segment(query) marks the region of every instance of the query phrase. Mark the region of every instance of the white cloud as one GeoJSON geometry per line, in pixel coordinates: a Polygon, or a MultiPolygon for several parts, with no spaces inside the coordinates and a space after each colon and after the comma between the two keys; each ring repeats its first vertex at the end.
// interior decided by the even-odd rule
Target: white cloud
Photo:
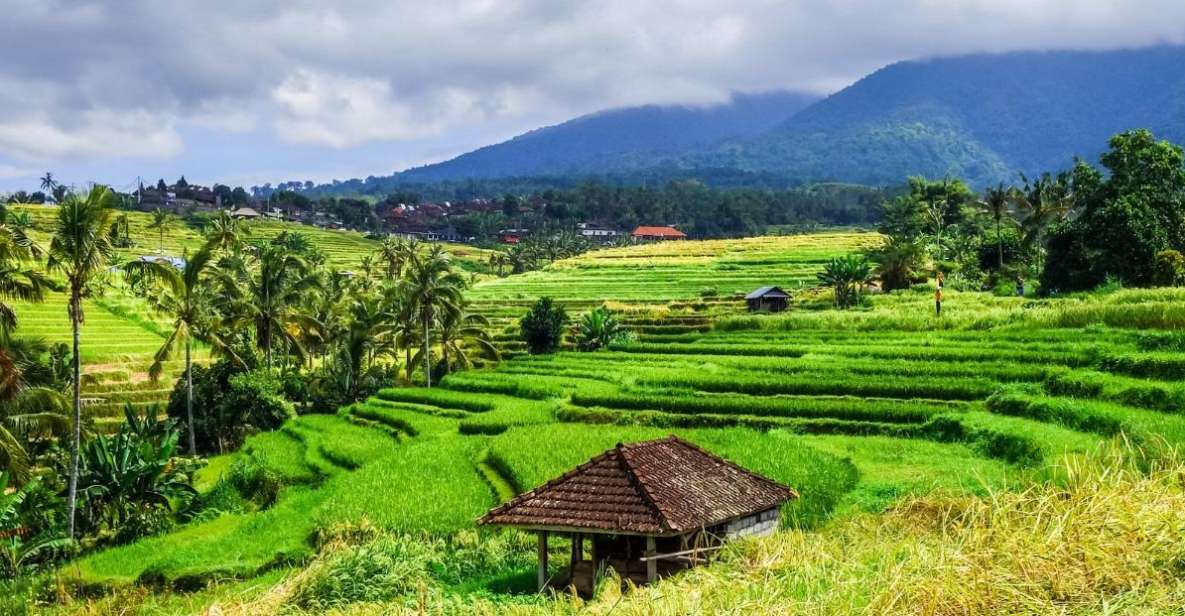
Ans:
{"type": "MultiPolygon", "coordinates": [[[[237,0],[129,0],[125,2],[9,0],[0,23],[4,51],[0,71],[0,159],[61,161],[175,157],[187,150],[177,127],[199,126],[213,133],[243,134],[265,128],[277,138],[257,140],[259,168],[266,168],[285,143],[308,146],[308,168],[320,163],[315,147],[337,152],[389,143],[391,161],[418,159],[427,152],[483,145],[475,139],[502,136],[604,108],[645,103],[707,103],[725,100],[730,92],[784,88],[831,92],[870,71],[896,60],[942,54],[1053,48],[1105,48],[1185,41],[1185,3],[1178,0],[961,0],[954,2],[935,0],[609,0],[580,3],[545,0],[364,0],[335,4],[307,0],[248,2],[237,0]]],[[[224,173],[254,173],[253,169],[226,169],[224,173]]]]}
{"type": "Polygon", "coordinates": [[[370,141],[421,139],[435,135],[449,127],[469,121],[478,113],[476,96],[459,88],[444,88],[436,92],[418,94],[420,100],[401,100],[385,80],[367,77],[340,76],[300,68],[273,89],[270,95],[280,109],[275,121],[276,131],[282,139],[294,142],[311,143],[343,148],[370,141]]]}
{"type": "Polygon", "coordinates": [[[101,158],[170,158],[183,151],[183,143],[168,118],[142,111],[117,112],[109,109],[86,110],[68,123],[34,117],[0,121],[0,149],[17,159],[33,161],[86,160],[101,158]]]}

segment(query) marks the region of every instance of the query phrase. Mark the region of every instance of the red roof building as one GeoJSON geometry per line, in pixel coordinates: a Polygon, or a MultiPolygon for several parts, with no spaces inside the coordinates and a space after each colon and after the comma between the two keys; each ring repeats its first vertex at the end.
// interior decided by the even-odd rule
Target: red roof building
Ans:
{"type": "Polygon", "coordinates": [[[681,240],[686,239],[687,235],[672,226],[638,226],[631,234],[634,239],[639,240],[650,240],[654,241],[671,240],[681,240]]]}

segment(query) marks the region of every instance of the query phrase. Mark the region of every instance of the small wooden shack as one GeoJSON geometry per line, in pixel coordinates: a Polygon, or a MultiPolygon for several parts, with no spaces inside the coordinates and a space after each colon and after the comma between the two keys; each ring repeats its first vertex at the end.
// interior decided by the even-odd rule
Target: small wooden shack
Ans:
{"type": "Polygon", "coordinates": [[[642,584],[704,561],[730,537],[772,533],[778,526],[780,506],[798,494],[791,488],[747,470],[672,435],[664,439],[628,444],[620,444],[557,478],[492,509],[478,523],[509,527],[538,533],[538,588],[572,586],[587,597],[595,586],[597,572],[611,566],[623,578],[642,584]],[[571,558],[565,573],[553,579],[548,573],[548,540],[556,535],[570,539],[571,558]]]}
{"type": "Polygon", "coordinates": [[[764,311],[769,312],[778,312],[786,310],[789,305],[790,295],[778,287],[774,286],[764,286],[746,295],[747,306],[750,312],[764,311]]]}

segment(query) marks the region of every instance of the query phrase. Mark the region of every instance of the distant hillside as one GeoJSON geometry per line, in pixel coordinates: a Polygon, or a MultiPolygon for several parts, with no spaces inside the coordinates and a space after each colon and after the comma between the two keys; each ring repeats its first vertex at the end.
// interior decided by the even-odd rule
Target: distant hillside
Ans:
{"type": "Polygon", "coordinates": [[[736,94],[728,103],[706,107],[655,105],[604,111],[529,132],[502,143],[485,147],[441,163],[411,169],[397,175],[400,182],[431,182],[460,179],[523,176],[562,176],[576,174],[592,174],[653,165],[656,161],[733,138],[743,138],[763,132],[781,123],[795,113],[818,99],[816,95],[780,91],[758,94],[736,94]]]}
{"type": "Polygon", "coordinates": [[[978,186],[1069,166],[1075,155],[1093,161],[1112,134],[1138,126],[1152,129],[1159,137],[1185,142],[1185,46],[1163,46],[1136,50],[1029,52],[973,55],[902,62],[882,68],[823,100],[789,92],[737,96],[728,104],[709,108],[648,106],[594,114],[546,128],[439,163],[380,178],[342,182],[316,188],[316,194],[381,194],[402,186],[428,187],[432,184],[530,178],[532,185],[550,182],[561,186],[591,176],[622,184],[651,183],[692,176],[716,186],[789,186],[825,181],[894,186],[910,175],[963,177],[978,186]]]}
{"type": "Polygon", "coordinates": [[[962,176],[980,185],[998,180],[1015,180],[1016,172],[1034,173],[1068,166],[1075,155],[1094,161],[1112,134],[1129,128],[1148,127],[1161,137],[1180,142],[1185,139],[1185,46],[1101,52],[1031,52],[957,57],[896,63],[809,107],[767,133],[686,158],[685,167],[722,166],[748,171],[782,172],[803,181],[831,179],[874,184],[896,183],[909,174],[962,176]]]}

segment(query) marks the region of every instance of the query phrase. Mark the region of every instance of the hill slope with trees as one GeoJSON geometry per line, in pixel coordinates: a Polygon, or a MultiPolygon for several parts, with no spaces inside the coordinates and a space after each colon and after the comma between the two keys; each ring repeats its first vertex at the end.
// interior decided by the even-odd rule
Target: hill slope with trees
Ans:
{"type": "Polygon", "coordinates": [[[778,91],[758,94],[736,94],[726,103],[707,107],[651,105],[605,111],[584,116],[556,125],[534,130],[499,144],[484,147],[441,163],[411,169],[397,175],[402,182],[430,182],[463,178],[485,178],[518,176],[587,174],[650,166],[653,162],[728,139],[748,137],[770,129],[818,99],[812,94],[778,91]]]}
{"type": "Polygon", "coordinates": [[[809,96],[789,93],[738,96],[728,105],[706,109],[650,106],[595,114],[543,129],[445,161],[385,177],[342,182],[316,188],[317,194],[361,194],[370,184],[380,184],[388,191],[400,186],[531,177],[538,184],[568,185],[576,178],[601,177],[623,184],[653,183],[678,178],[698,178],[712,185],[767,187],[827,181],[888,185],[910,175],[964,178],[971,186],[980,187],[1063,166],[1074,157],[1095,161],[1109,135],[1141,126],[1175,142],[1185,138],[1185,46],[1161,46],[1133,50],[1030,52],[973,55],[900,62],[883,68],[813,105],[809,96]]]}

